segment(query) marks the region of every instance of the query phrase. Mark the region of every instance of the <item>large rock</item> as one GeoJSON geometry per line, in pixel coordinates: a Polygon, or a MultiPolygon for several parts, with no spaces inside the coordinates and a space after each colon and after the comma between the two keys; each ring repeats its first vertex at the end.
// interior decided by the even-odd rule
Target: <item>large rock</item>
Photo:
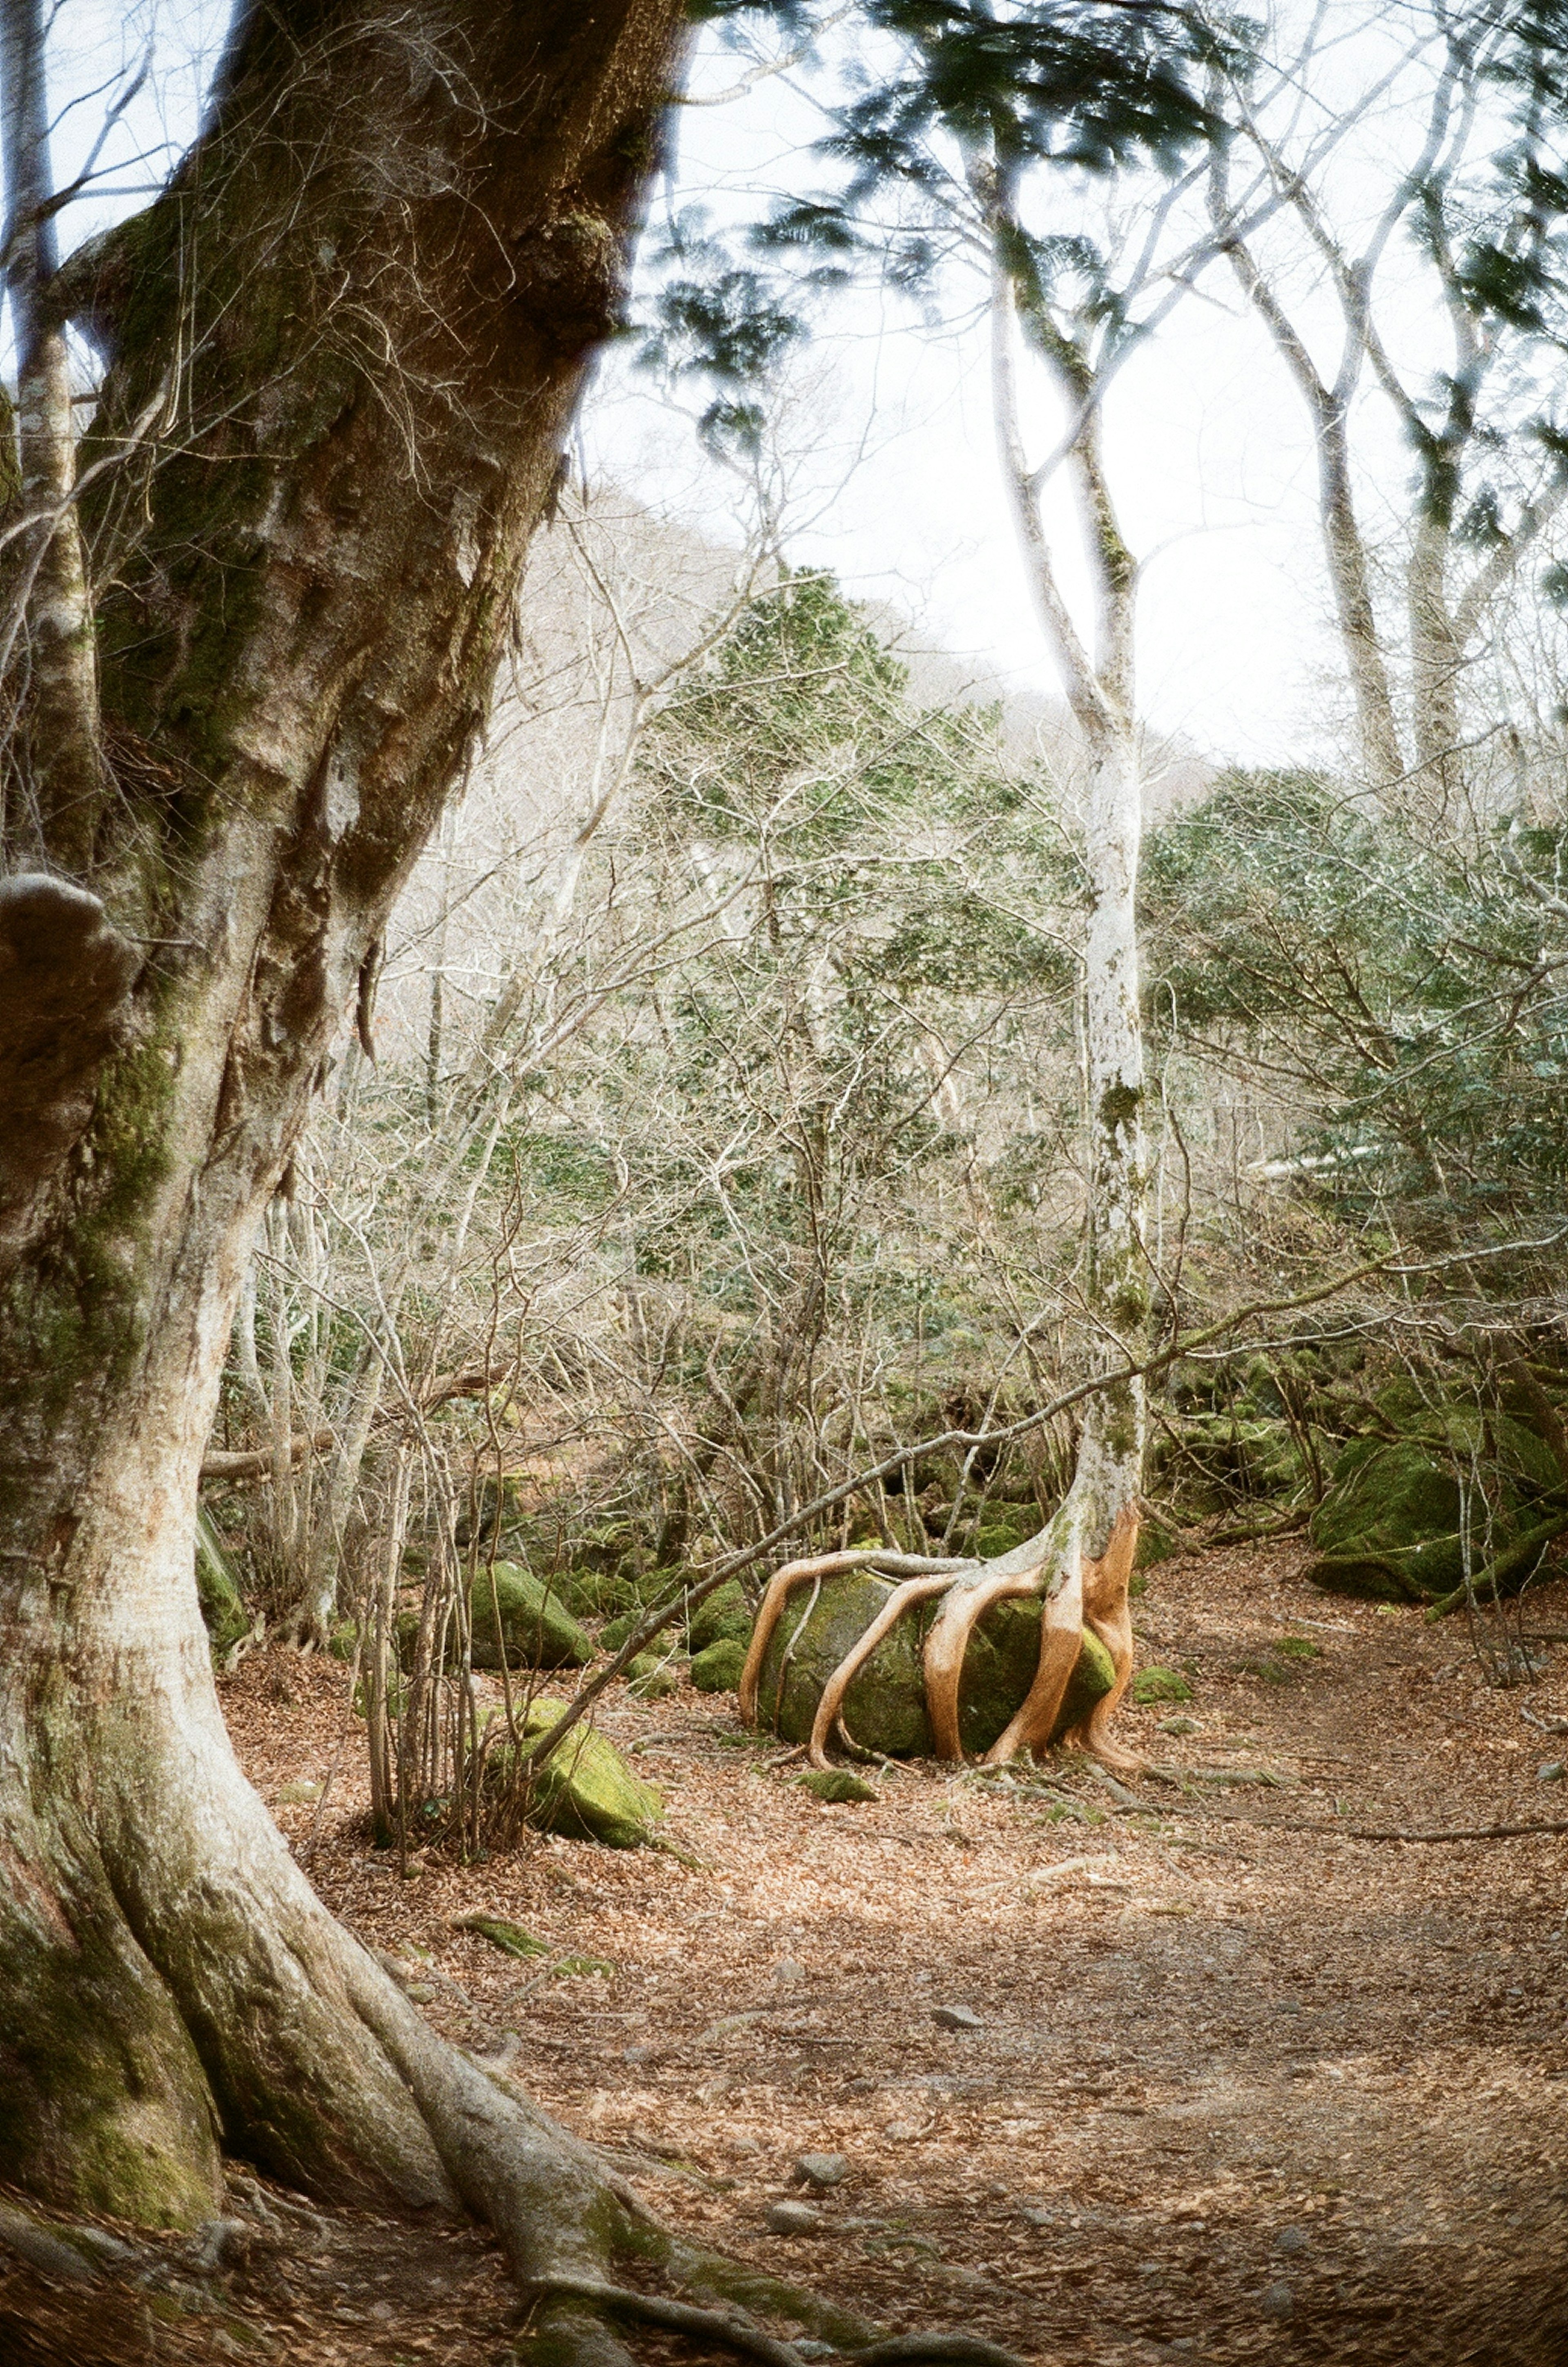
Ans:
{"type": "MultiPolygon", "coordinates": [[[[1393,1442],[1361,1438],[1347,1446],[1334,1467],[1330,1487],[1311,1518],[1310,1535],[1320,1555],[1306,1574],[1322,1590],[1373,1600],[1420,1602],[1444,1597],[1462,1584],[1464,1574],[1463,1498],[1459,1473],[1461,1468],[1480,1478],[1470,1504],[1472,1564],[1475,1573],[1516,1546],[1524,1547],[1540,1519],[1544,1496],[1562,1480],[1543,1444],[1516,1421],[1467,1407],[1446,1407],[1425,1415],[1422,1433],[1393,1442]]],[[[1535,1559],[1526,1551],[1521,1567],[1507,1573],[1514,1585],[1529,1575],[1535,1559]]]]}
{"type": "Polygon", "coordinates": [[[721,1637],[694,1656],[690,1668],[691,1682],[696,1691],[706,1693],[733,1692],[738,1689],[747,1656],[746,1645],[730,1637],[721,1637]]]}
{"type": "MultiPolygon", "coordinates": [[[[630,1848],[649,1843],[664,1814],[662,1796],[654,1787],[635,1775],[614,1747],[584,1721],[572,1729],[536,1778],[526,1820],[539,1829],[615,1848],[630,1848]]],[[[532,1739],[553,1726],[566,1705],[562,1701],[540,1695],[528,1704],[523,1722],[525,1737],[532,1739]]],[[[491,1754],[495,1775],[504,1773],[505,1752],[491,1754]]]]}
{"type": "Polygon", "coordinates": [[[1324,1590],[1372,1600],[1423,1601],[1447,1592],[1462,1580],[1461,1496],[1452,1464],[1430,1442],[1416,1438],[1389,1443],[1359,1438],[1345,1449],[1335,1466],[1329,1489],[1313,1513],[1309,1533],[1321,1556],[1307,1572],[1310,1581],[1324,1590]]]}
{"type": "Polygon", "coordinates": [[[592,1640],[551,1588],[517,1563],[497,1562],[492,1570],[480,1569],[474,1580],[471,1597],[471,1659],[476,1668],[492,1670],[502,1666],[502,1646],[506,1666],[548,1669],[585,1667],[594,1655],[592,1640]]]}
{"type": "Polygon", "coordinates": [[[224,1544],[205,1507],[197,1512],[195,1544],[195,1568],[199,1603],[208,1628],[213,1659],[221,1660],[252,1632],[253,1621],[224,1544]]]}
{"type": "MultiPolygon", "coordinates": [[[[823,1686],[894,1590],[888,1582],[865,1572],[847,1572],[825,1580],[814,1606],[809,1586],[788,1601],[764,1659],[758,1695],[758,1718],[793,1742],[807,1738],[823,1686]]],[[[933,1744],[925,1707],[921,1651],[937,1607],[929,1603],[908,1613],[884,1639],[851,1684],[843,1709],[844,1725],[856,1744],[892,1756],[929,1756],[933,1744]]],[[[1003,1602],[988,1611],[970,1640],[960,1694],[960,1731],[966,1750],[980,1754],[997,1740],[1028,1693],[1038,1664],[1041,1603],[1026,1599],[1003,1602]]],[[[1055,1730],[1058,1737],[1080,1720],[1114,1682],[1114,1668],[1105,1646],[1085,1629],[1077,1664],[1055,1730]]]]}
{"type": "Polygon", "coordinates": [[[752,1624],[751,1612],[740,1585],[733,1580],[719,1587],[692,1611],[687,1623],[687,1646],[694,1657],[720,1642],[739,1643],[743,1647],[749,1643],[752,1624]]]}

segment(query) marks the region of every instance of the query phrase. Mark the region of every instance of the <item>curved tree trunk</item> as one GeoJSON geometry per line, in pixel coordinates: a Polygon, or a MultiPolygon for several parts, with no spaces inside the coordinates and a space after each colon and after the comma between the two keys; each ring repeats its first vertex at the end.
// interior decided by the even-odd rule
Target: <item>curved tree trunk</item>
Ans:
{"type": "MultiPolygon", "coordinates": [[[[73,312],[112,355],[91,446],[45,455],[82,490],[45,533],[82,538],[97,625],[98,684],[58,662],[60,606],[27,606],[6,688],[22,711],[11,746],[0,921],[0,2155],[9,2177],[71,2208],[180,2224],[212,2211],[225,2148],[324,2193],[488,2211],[524,2277],[602,2282],[618,2247],[673,2257],[582,2149],[434,2039],[378,1965],[321,1908],[234,1760],[218,1707],[192,1570],[197,1479],[244,1262],[365,962],[482,715],[523,558],[592,346],[605,332],[678,42],[676,0],[360,10],[284,0],[244,16],[203,140],[152,210],[28,290],[43,335],[73,312]],[[62,684],[100,702],[65,798],[53,708],[62,684]]],[[[13,215],[28,176],[14,108],[6,119],[13,215]]],[[[62,574],[46,548],[34,583],[62,574]]]]}

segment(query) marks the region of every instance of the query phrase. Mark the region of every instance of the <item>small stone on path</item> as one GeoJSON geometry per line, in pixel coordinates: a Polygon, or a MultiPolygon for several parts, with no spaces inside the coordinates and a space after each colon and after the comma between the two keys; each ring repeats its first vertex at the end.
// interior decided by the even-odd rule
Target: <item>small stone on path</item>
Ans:
{"type": "Polygon", "coordinates": [[[889,2141],[896,2143],[908,2142],[919,2136],[921,2132],[920,2124],[898,2121],[889,2124],[885,2133],[889,2141]]]}
{"type": "Polygon", "coordinates": [[[817,2232],[822,2225],[818,2213],[804,2202],[784,2201],[770,2205],[765,2214],[765,2225],[769,2232],[787,2236],[801,2236],[817,2232]]]}
{"type": "Polygon", "coordinates": [[[824,2153],[807,2153],[798,2157],[794,2164],[794,2174],[797,2180],[819,2189],[837,2187],[848,2175],[848,2162],[842,2155],[824,2153]]]}
{"type": "Polygon", "coordinates": [[[1298,2226],[1292,2225],[1282,2228],[1276,2239],[1276,2248],[1279,2251],[1289,2254],[1297,2254],[1308,2249],[1310,2239],[1305,2230],[1298,2226]]]}
{"type": "Polygon", "coordinates": [[[1551,1761],[1540,1764],[1537,1769],[1538,1782],[1551,1783],[1562,1780],[1568,1768],[1562,1761],[1551,1761]]]}
{"type": "Polygon", "coordinates": [[[793,1960],[785,1958],[777,1965],[773,1976],[775,1982],[784,1985],[792,1985],[806,1979],[805,1968],[793,1960]]]}
{"type": "Polygon", "coordinates": [[[1263,2316],[1278,2321],[1289,2320],[1293,2311],[1293,2296],[1291,2285],[1281,2281],[1270,2284],[1261,2296],[1259,2306],[1263,2316]]]}
{"type": "Polygon", "coordinates": [[[931,2018],[941,2027],[962,2031],[976,2031],[985,2026],[981,2018],[965,2005],[943,2005],[932,2009],[931,2018]]]}

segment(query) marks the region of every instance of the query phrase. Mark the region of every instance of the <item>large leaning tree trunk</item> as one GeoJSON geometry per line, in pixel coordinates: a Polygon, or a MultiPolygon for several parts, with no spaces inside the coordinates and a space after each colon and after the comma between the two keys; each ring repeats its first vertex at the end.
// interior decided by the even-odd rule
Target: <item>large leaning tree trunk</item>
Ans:
{"type": "Polygon", "coordinates": [[[201,139],[151,209],[56,271],[49,224],[40,0],[4,0],[9,272],[19,357],[15,444],[2,479],[5,878],[0,878],[0,2159],[6,2178],[68,2209],[177,2225],[212,2213],[227,2151],[324,2195],[484,2214],[541,2301],[534,2324],[558,2360],[624,2358],[603,2318],[681,2306],[603,2294],[618,2253],[694,2288],[779,2295],[678,2246],[582,2146],[434,2036],[377,1963],[320,1905],[236,1763],[219,1709],[192,1572],[197,1478],[247,1250],[398,893],[480,725],[529,536],[547,500],[587,358],[608,327],[680,41],[678,0],[415,0],[395,10],[322,0],[259,0],[237,24],[201,139]],[[66,319],[107,358],[91,435],[74,444],[66,319]]]}
{"type": "Polygon", "coordinates": [[[847,1693],[859,1672],[900,1617],[934,1600],[939,1604],[922,1646],[926,1711],[938,1756],[963,1759],[960,1696],[966,1648],[986,1612],[1007,1598],[1043,1596],[1039,1665],[1027,1696],[984,1757],[991,1764],[1042,1749],[1054,1738],[1088,1627],[1110,1651],[1115,1680],[1067,1737],[1111,1765],[1136,1766],[1110,1731],[1133,1671],[1128,1590],[1137,1546],[1145,1429],[1145,1390],[1136,1372],[1146,1357],[1149,1303],[1145,1251],[1144,1075],[1136,916],[1143,785],[1133,691],[1136,567],[1122,536],[1101,456],[1098,382],[1086,344],[1065,333],[1054,316],[1004,172],[978,164],[972,180],[992,260],[993,409],[1005,481],[1040,622],[1081,735],[1085,764],[1082,848],[1089,912],[1082,944],[1088,1204],[1084,1308],[1107,1378],[1085,1402],[1073,1479],[1062,1504],[1038,1535],[996,1559],[958,1561],[864,1549],[798,1559],[773,1577],[759,1613],[739,1693],[743,1714],[754,1719],[768,1649],[789,1599],[799,1588],[841,1569],[864,1569],[898,1582],[822,1689],[807,1747],[819,1765],[835,1736],[852,1740],[841,1722],[847,1693]],[[1012,352],[1019,336],[1052,377],[1073,425],[1066,449],[1096,608],[1092,647],[1075,626],[1040,513],[1043,474],[1029,466],[1021,430],[1012,352]]]}

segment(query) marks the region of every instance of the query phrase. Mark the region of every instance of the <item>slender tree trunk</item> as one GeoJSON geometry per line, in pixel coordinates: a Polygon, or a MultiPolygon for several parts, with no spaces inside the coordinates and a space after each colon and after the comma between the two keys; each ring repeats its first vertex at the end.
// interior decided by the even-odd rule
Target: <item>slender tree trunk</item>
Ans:
{"type": "MultiPolygon", "coordinates": [[[[154,207],[78,262],[68,295],[115,349],[91,450],[106,465],[81,507],[96,578],[106,766],[62,788],[87,679],[62,629],[59,666],[37,663],[59,617],[40,564],[17,748],[32,802],[7,811],[7,859],[48,866],[0,881],[0,2152],[7,2177],[72,2207],[181,2223],[212,2210],[225,2147],[322,2191],[487,2210],[522,2274],[595,2274],[637,2218],[579,2147],[440,2046],[375,1963],[321,1908],[233,1758],[218,1706],[192,1570],[197,1478],[248,1250],[391,901],[443,803],[483,708],[518,575],[590,350],[604,333],[678,40],[674,0],[321,12],[284,0],[245,17],[209,130],[154,207]],[[166,441],[144,426],[160,389],[170,404],[166,441]]],[[[39,170],[37,136],[11,108],[6,124],[12,192],[39,170]]]]}
{"type": "Polygon", "coordinates": [[[1419,516],[1406,572],[1411,674],[1411,705],[1416,786],[1425,798],[1444,812],[1461,776],[1460,683],[1465,658],[1450,607],[1448,578],[1451,534],[1448,520],[1440,513],[1419,516]]]}
{"type": "MultiPolygon", "coordinates": [[[[1040,514],[1040,489],[1028,466],[1020,428],[1011,355],[1019,298],[1000,241],[992,302],[994,403],[1004,476],[1038,614],[1081,734],[1087,765],[1083,847],[1089,907],[1083,946],[1089,1208],[1088,1312],[1112,1357],[1136,1364],[1145,1344],[1150,1303],[1143,1238],[1146,1185],[1143,1135],[1145,1093],[1136,903],[1142,820],[1142,776],[1134,708],[1134,654],[1136,568],[1122,535],[1100,452],[1100,410],[1072,353],[1027,289],[1021,309],[1024,333],[1081,416],[1068,458],[1096,606],[1094,647],[1088,647],[1071,620],[1040,514]]],[[[1113,1651],[1119,1681],[1092,1714],[1089,1740],[1106,1756],[1118,1756],[1106,1733],[1131,1673],[1131,1632],[1126,1591],[1136,1545],[1146,1422],[1144,1385],[1132,1381],[1108,1387],[1086,1402],[1072,1488],[1045,1535],[1057,1574],[1048,1592],[1039,1680],[993,1755],[1044,1740],[1087,1619],[1113,1651]]]]}
{"type": "MultiPolygon", "coordinates": [[[[1371,572],[1354,501],[1348,427],[1348,409],[1367,337],[1363,321],[1354,316],[1346,319],[1347,352],[1337,380],[1332,387],[1319,372],[1305,340],[1235,224],[1229,196],[1226,151],[1221,142],[1212,150],[1208,204],[1218,243],[1303,397],[1312,426],[1318,468],[1318,510],[1337,627],[1356,704],[1363,768],[1371,785],[1385,788],[1400,779],[1404,768],[1393,693],[1371,589],[1371,572]]],[[[1365,306],[1364,287],[1357,300],[1365,306]]]]}
{"type": "Polygon", "coordinates": [[[94,629],[74,492],[76,448],[69,359],[62,323],[51,312],[50,297],[59,261],[51,172],[42,0],[0,0],[0,87],[5,168],[6,278],[17,359],[16,429],[19,516],[37,521],[6,571],[7,613],[0,613],[0,650],[27,661],[27,715],[6,815],[7,837],[35,862],[48,857],[73,867],[85,851],[101,784],[94,629]]]}

